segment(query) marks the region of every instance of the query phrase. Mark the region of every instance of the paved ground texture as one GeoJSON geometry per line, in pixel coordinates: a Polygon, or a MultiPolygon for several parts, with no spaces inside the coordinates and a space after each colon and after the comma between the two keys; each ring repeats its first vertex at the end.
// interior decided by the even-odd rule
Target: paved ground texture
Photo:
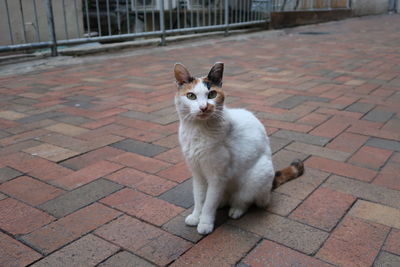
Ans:
{"type": "Polygon", "coordinates": [[[0,78],[0,266],[146,266],[161,265],[184,266],[400,266],[400,15],[353,18],[343,21],[291,29],[277,34],[263,32],[250,35],[180,43],[163,48],[148,48],[112,55],[79,59],[86,64],[63,65],[0,78]],[[278,169],[296,158],[305,159],[306,171],[305,176],[276,189],[269,211],[254,209],[237,221],[227,219],[226,210],[219,211],[217,230],[205,237],[199,236],[193,228],[184,226],[183,219],[190,211],[192,203],[190,174],[183,161],[177,139],[178,123],[172,100],[175,91],[172,68],[176,61],[183,62],[197,74],[205,74],[214,62],[222,61],[226,63],[225,88],[230,106],[247,108],[256,113],[268,130],[271,140],[275,164],[278,169]]]}

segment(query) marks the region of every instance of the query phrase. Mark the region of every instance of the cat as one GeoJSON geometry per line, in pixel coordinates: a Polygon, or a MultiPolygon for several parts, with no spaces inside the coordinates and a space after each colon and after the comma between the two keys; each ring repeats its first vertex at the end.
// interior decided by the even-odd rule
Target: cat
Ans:
{"type": "Polygon", "coordinates": [[[175,64],[174,72],[178,89],[175,98],[175,104],[179,119],[179,141],[188,166],[193,175],[194,211],[184,220],[188,226],[197,226],[198,233],[205,235],[213,232],[216,210],[220,207],[230,205],[229,216],[234,219],[241,217],[252,204],[265,208],[270,201],[272,189],[303,174],[305,165],[300,161],[295,161],[288,167],[282,170],[274,172],[268,136],[262,123],[250,112],[244,109],[237,109],[229,108],[224,105],[225,95],[222,89],[222,81],[224,66],[222,62],[216,62],[206,77],[198,78],[193,77],[184,65],[179,63],[175,64]]]}

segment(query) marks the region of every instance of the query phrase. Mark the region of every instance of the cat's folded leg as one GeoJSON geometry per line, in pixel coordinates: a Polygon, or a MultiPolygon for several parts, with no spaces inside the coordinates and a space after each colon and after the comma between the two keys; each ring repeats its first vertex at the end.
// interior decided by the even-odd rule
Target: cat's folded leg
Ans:
{"type": "Polygon", "coordinates": [[[204,200],[206,195],[207,185],[204,179],[200,177],[201,176],[195,174],[193,177],[193,185],[194,205],[194,209],[192,213],[193,214],[188,215],[185,220],[185,224],[189,226],[197,226],[199,223],[201,211],[203,207],[204,200]]]}
{"type": "Polygon", "coordinates": [[[202,209],[199,223],[197,227],[198,233],[205,235],[210,233],[213,231],[216,212],[224,193],[224,184],[216,179],[209,180],[205,201],[202,209]]]}

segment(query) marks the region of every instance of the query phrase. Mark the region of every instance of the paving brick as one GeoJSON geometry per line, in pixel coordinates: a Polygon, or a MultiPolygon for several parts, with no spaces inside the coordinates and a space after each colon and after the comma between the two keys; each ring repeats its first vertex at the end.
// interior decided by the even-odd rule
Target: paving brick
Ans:
{"type": "Polygon", "coordinates": [[[23,244],[16,240],[5,234],[0,232],[0,266],[26,266],[39,259],[42,257],[40,254],[23,244]]]}
{"type": "Polygon", "coordinates": [[[318,146],[302,143],[297,142],[293,142],[288,146],[285,149],[302,153],[307,154],[318,156],[338,161],[346,161],[348,157],[349,158],[351,154],[346,152],[339,151],[318,146]]]}
{"type": "Polygon", "coordinates": [[[309,133],[316,136],[320,136],[328,138],[333,138],[340,134],[341,133],[347,128],[350,126],[350,123],[343,119],[339,117],[333,117],[327,121],[317,127],[309,133]]]}
{"type": "Polygon", "coordinates": [[[87,132],[88,130],[84,128],[79,127],[69,124],[63,123],[59,123],[46,127],[45,129],[63,134],[69,136],[76,136],[87,132]]]}
{"type": "Polygon", "coordinates": [[[297,121],[298,123],[305,124],[309,125],[316,126],[322,123],[328,119],[328,116],[323,114],[315,113],[312,113],[308,114],[297,121]]]}
{"type": "Polygon", "coordinates": [[[121,154],[125,152],[123,151],[109,146],[105,146],[81,155],[67,160],[60,163],[62,166],[67,167],[74,170],[79,170],[83,168],[93,164],[99,161],[105,160],[121,154]]]}
{"type": "Polygon", "coordinates": [[[41,145],[22,150],[23,151],[32,155],[37,156],[56,162],[64,160],[72,157],[79,154],[80,153],[71,150],[56,146],[49,144],[41,144],[41,145]]]}
{"type": "Polygon", "coordinates": [[[391,156],[392,152],[392,151],[369,146],[364,146],[354,154],[349,160],[350,163],[353,163],[360,166],[377,170],[381,168],[389,158],[391,156]]]}
{"type": "Polygon", "coordinates": [[[395,267],[396,266],[400,266],[400,256],[394,255],[390,253],[385,252],[381,252],[378,257],[375,261],[373,266],[376,267],[382,267],[386,266],[390,267],[391,266],[395,267]]]}
{"type": "Polygon", "coordinates": [[[128,152],[125,153],[117,156],[116,156],[110,159],[109,160],[117,163],[143,171],[153,174],[157,172],[170,166],[171,165],[162,161],[132,153],[128,152]]]}
{"type": "Polygon", "coordinates": [[[125,215],[110,223],[101,227],[95,231],[95,234],[120,246],[127,250],[132,252],[158,265],[167,265],[176,259],[192,246],[191,243],[184,240],[160,229],[125,215]]]}
{"type": "Polygon", "coordinates": [[[264,119],[260,118],[264,126],[268,128],[272,127],[286,130],[291,131],[306,133],[312,130],[313,126],[302,124],[297,124],[295,123],[278,120],[264,119]]]}
{"type": "Polygon", "coordinates": [[[282,101],[281,101],[274,105],[274,107],[276,107],[286,109],[291,109],[305,102],[306,101],[325,102],[329,102],[330,100],[329,98],[325,98],[314,96],[302,96],[296,95],[298,96],[292,96],[282,101]]]}
{"type": "Polygon", "coordinates": [[[9,198],[0,201],[0,228],[14,235],[25,234],[33,231],[53,221],[55,218],[37,209],[31,207],[16,200],[9,198]]]}
{"type": "Polygon", "coordinates": [[[316,252],[328,236],[328,233],[317,229],[294,221],[287,218],[272,214],[260,209],[256,209],[237,220],[230,220],[229,223],[233,225],[262,236],[266,238],[307,254],[312,254],[316,252]]]}
{"type": "Polygon", "coordinates": [[[397,190],[394,190],[363,182],[352,179],[348,179],[344,177],[333,175],[322,185],[337,191],[352,195],[356,197],[375,202],[385,205],[400,209],[400,196],[397,190]]]}
{"type": "Polygon", "coordinates": [[[8,196],[4,194],[0,193],[0,200],[6,199],[8,196]]]}
{"type": "Polygon", "coordinates": [[[91,182],[101,177],[103,177],[120,169],[124,166],[107,161],[100,161],[88,166],[68,175],[63,177],[59,177],[58,179],[51,181],[55,184],[67,189],[73,189],[91,182]]]}
{"type": "Polygon", "coordinates": [[[178,236],[194,243],[196,243],[203,238],[203,235],[201,235],[197,232],[197,228],[188,226],[185,223],[185,217],[180,214],[169,221],[162,226],[162,229],[174,235],[178,236]]]}
{"type": "Polygon", "coordinates": [[[319,169],[323,171],[357,179],[363,181],[369,182],[373,180],[373,178],[377,175],[376,171],[371,170],[346,163],[336,161],[328,159],[313,156],[306,161],[306,166],[309,166],[313,168],[319,169]]]}
{"type": "Polygon", "coordinates": [[[303,161],[309,156],[305,154],[289,150],[283,149],[273,155],[272,159],[274,168],[276,170],[280,170],[289,166],[293,161],[298,159],[302,161],[303,161]]]}
{"type": "Polygon", "coordinates": [[[379,138],[374,137],[370,137],[366,143],[366,145],[375,147],[388,150],[393,150],[399,152],[400,152],[400,142],[396,141],[379,138]]]}
{"type": "Polygon", "coordinates": [[[123,188],[123,186],[117,184],[107,180],[103,179],[99,179],[95,181],[72,191],[66,193],[58,197],[48,201],[39,206],[43,210],[59,218],[71,213],[92,203],[106,196],[123,188]]]}
{"type": "Polygon", "coordinates": [[[322,261],[303,254],[291,249],[268,240],[265,240],[261,243],[244,258],[243,263],[247,266],[255,267],[270,266],[290,267],[295,266],[324,267],[333,266],[329,264],[322,261]]]}
{"type": "Polygon", "coordinates": [[[395,228],[400,229],[400,209],[397,209],[379,204],[367,201],[362,200],[358,200],[352,208],[349,213],[351,215],[363,219],[391,227],[395,228]]]}
{"type": "Polygon", "coordinates": [[[176,148],[168,150],[168,151],[161,153],[154,157],[154,158],[167,162],[174,164],[184,161],[184,159],[180,147],[176,147],[176,148]]]}
{"type": "Polygon", "coordinates": [[[43,203],[58,196],[64,192],[63,190],[57,188],[26,176],[20,177],[0,185],[0,191],[1,191],[13,197],[28,203],[31,205],[35,206],[43,203]]]}
{"type": "Polygon", "coordinates": [[[146,267],[151,267],[156,266],[152,264],[133,254],[126,251],[123,251],[116,254],[108,259],[104,262],[99,264],[98,267],[113,267],[117,266],[124,267],[131,267],[135,266],[146,267]]]}
{"type": "Polygon", "coordinates": [[[41,129],[36,129],[30,131],[24,132],[20,134],[14,135],[1,139],[0,140],[0,145],[6,146],[33,139],[38,138],[48,133],[48,131],[41,129]]]}
{"type": "Polygon", "coordinates": [[[193,196],[192,181],[193,180],[189,179],[166,192],[162,194],[159,198],[175,205],[178,206],[185,208],[190,208],[194,203],[193,196]]]}
{"type": "Polygon", "coordinates": [[[380,108],[375,108],[366,114],[362,119],[365,120],[377,122],[387,122],[394,114],[395,113],[386,110],[378,109],[380,108]]]}
{"type": "Polygon", "coordinates": [[[119,216],[121,213],[97,203],[95,203],[78,211],[43,227],[29,234],[22,237],[23,241],[45,254],[48,254],[78,238],[119,216]]]}
{"type": "Polygon", "coordinates": [[[271,212],[282,216],[286,216],[296,208],[301,202],[301,200],[293,198],[284,194],[283,194],[276,192],[272,192],[272,195],[271,200],[267,208],[267,210],[271,212]]]}
{"type": "Polygon", "coordinates": [[[389,230],[389,228],[385,226],[365,221],[349,216],[338,226],[316,255],[319,258],[336,265],[343,266],[371,266],[381,247],[389,230]]]}
{"type": "Polygon", "coordinates": [[[338,136],[334,139],[328,144],[325,146],[328,148],[345,152],[352,153],[358,150],[368,139],[368,137],[362,135],[344,132],[338,136]]]}
{"type": "Polygon", "coordinates": [[[154,144],[165,147],[170,148],[174,148],[178,146],[179,146],[178,134],[173,134],[166,137],[165,137],[153,142],[153,144],[154,144]]]}
{"type": "Polygon", "coordinates": [[[31,266],[37,267],[44,266],[94,266],[101,262],[112,255],[120,249],[116,246],[93,235],[89,234],[72,243],[61,249],[41,260],[31,266]]]}
{"type": "Polygon", "coordinates": [[[374,108],[375,105],[367,103],[358,102],[348,106],[345,110],[347,111],[363,113],[365,113],[369,111],[374,108]]]}
{"type": "Polygon", "coordinates": [[[274,137],[278,137],[284,139],[298,141],[304,143],[322,146],[326,145],[330,140],[330,138],[315,136],[308,134],[291,131],[285,130],[280,130],[278,131],[272,135],[274,137]]]}
{"type": "Polygon", "coordinates": [[[167,202],[159,199],[154,198],[139,192],[129,189],[124,189],[107,197],[100,201],[103,203],[117,209],[139,218],[156,225],[160,226],[183,211],[183,209],[167,202]]]}
{"type": "Polygon", "coordinates": [[[110,146],[118,149],[142,155],[148,157],[152,157],[166,151],[167,149],[168,148],[164,147],[139,141],[131,139],[126,139],[121,141],[114,143],[110,146]]]}
{"type": "Polygon", "coordinates": [[[392,229],[385,242],[384,248],[383,249],[387,251],[395,254],[400,255],[400,230],[398,229],[392,229]]]}
{"type": "Polygon", "coordinates": [[[10,180],[23,174],[22,173],[9,167],[3,167],[1,168],[0,169],[0,183],[2,183],[10,180]]]}
{"type": "Polygon", "coordinates": [[[296,199],[303,200],[311,193],[321,184],[325,181],[329,174],[321,171],[306,167],[305,173],[299,178],[284,184],[276,189],[275,191],[291,197],[296,199]]]}
{"type": "Polygon", "coordinates": [[[228,225],[224,225],[215,230],[214,232],[202,240],[195,246],[177,260],[170,266],[232,266],[237,262],[257,243],[260,238],[255,235],[237,228],[228,225]]]}
{"type": "Polygon", "coordinates": [[[4,110],[6,111],[0,111],[0,118],[1,118],[9,120],[17,120],[27,116],[28,115],[26,115],[22,113],[17,112],[9,110],[4,110]]]}
{"type": "Polygon", "coordinates": [[[55,111],[47,111],[49,112],[45,112],[37,114],[36,114],[22,118],[17,120],[17,122],[22,123],[30,123],[39,121],[47,119],[53,119],[58,117],[65,116],[66,114],[61,112],[55,111]]]}
{"type": "Polygon", "coordinates": [[[270,146],[272,154],[274,154],[280,150],[285,147],[290,143],[292,142],[291,140],[280,138],[272,136],[269,137],[270,146]]]}
{"type": "Polygon", "coordinates": [[[108,179],[118,183],[138,190],[153,196],[158,196],[176,186],[176,183],[170,181],[159,177],[154,175],[149,174],[130,168],[124,168],[106,177],[108,179]]]}
{"type": "Polygon", "coordinates": [[[356,198],[350,195],[328,189],[329,188],[322,187],[313,192],[297,209],[293,211],[289,217],[296,220],[318,228],[327,231],[331,231],[342,217],[347,211],[356,199],[356,198]]]}
{"type": "Polygon", "coordinates": [[[185,162],[181,162],[157,173],[157,175],[170,180],[173,181],[180,183],[188,179],[193,176],[192,175],[187,166],[185,162]]]}

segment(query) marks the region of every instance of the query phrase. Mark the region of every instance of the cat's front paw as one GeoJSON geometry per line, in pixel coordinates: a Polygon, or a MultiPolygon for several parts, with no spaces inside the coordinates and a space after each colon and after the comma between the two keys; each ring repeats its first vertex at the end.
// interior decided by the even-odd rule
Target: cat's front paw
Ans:
{"type": "Polygon", "coordinates": [[[213,230],[214,229],[214,225],[213,224],[205,223],[199,223],[197,227],[197,230],[199,234],[204,235],[210,234],[213,230]]]}
{"type": "Polygon", "coordinates": [[[197,226],[199,223],[199,216],[196,216],[192,214],[191,214],[187,216],[185,220],[185,224],[189,226],[197,226]]]}

